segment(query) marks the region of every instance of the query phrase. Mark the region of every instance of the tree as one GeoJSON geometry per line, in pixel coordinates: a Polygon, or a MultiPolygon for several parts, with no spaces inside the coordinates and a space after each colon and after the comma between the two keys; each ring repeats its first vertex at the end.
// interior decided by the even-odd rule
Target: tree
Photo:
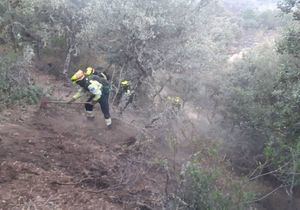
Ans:
{"type": "MultiPolygon", "coordinates": [[[[243,155],[248,151],[248,156],[252,157],[251,162],[238,160],[240,166],[246,166],[246,171],[257,166],[253,163],[266,170],[284,184],[288,191],[292,196],[294,187],[300,184],[299,170],[300,156],[300,135],[299,128],[300,116],[298,111],[299,107],[300,80],[299,79],[300,56],[299,39],[299,21],[294,14],[295,19],[290,25],[288,29],[278,41],[277,45],[273,44],[257,48],[244,56],[242,60],[234,65],[233,68],[227,76],[228,83],[222,88],[223,94],[220,94],[220,98],[225,118],[224,122],[232,125],[233,130],[237,130],[240,139],[245,139],[248,141],[241,141],[238,151],[242,149],[243,155]]],[[[297,6],[295,1],[285,1],[284,7],[280,6],[284,12],[291,12],[294,10],[288,8],[297,6]]]]}

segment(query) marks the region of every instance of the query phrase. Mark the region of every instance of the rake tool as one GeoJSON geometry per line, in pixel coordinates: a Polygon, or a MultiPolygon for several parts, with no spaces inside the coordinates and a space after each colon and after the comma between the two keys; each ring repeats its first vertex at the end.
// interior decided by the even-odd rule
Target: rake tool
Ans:
{"type": "Polygon", "coordinates": [[[80,105],[86,104],[90,104],[92,103],[84,102],[72,102],[70,103],[66,101],[50,100],[46,98],[43,98],[41,99],[40,108],[47,108],[47,105],[50,104],[82,104],[80,105]]]}

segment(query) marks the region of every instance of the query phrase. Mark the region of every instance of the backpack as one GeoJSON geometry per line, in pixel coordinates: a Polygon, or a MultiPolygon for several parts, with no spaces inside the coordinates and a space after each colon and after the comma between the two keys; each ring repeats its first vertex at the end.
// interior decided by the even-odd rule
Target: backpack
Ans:
{"type": "Polygon", "coordinates": [[[90,80],[94,80],[97,81],[102,84],[102,92],[105,93],[109,93],[111,89],[110,83],[104,78],[97,75],[93,75],[90,79],[90,80]]]}

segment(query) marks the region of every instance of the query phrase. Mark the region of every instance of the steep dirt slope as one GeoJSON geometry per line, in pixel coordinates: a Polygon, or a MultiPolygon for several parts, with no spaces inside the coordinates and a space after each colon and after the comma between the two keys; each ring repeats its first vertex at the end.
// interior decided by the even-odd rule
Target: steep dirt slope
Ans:
{"type": "MultiPolygon", "coordinates": [[[[0,209],[140,209],[161,209],[164,186],[164,176],[159,165],[152,161],[154,156],[145,142],[141,140],[139,131],[132,126],[117,119],[113,119],[114,125],[113,130],[107,130],[102,119],[102,115],[98,110],[95,121],[88,121],[83,115],[82,108],[76,105],[66,106],[56,106],[52,105],[43,110],[36,106],[28,107],[23,109],[19,108],[1,113],[0,118],[1,122],[0,129],[0,209]]],[[[63,91],[63,87],[59,82],[51,83],[52,78],[46,78],[53,86],[53,95],[57,96],[68,93],[67,88],[63,91]]]]}

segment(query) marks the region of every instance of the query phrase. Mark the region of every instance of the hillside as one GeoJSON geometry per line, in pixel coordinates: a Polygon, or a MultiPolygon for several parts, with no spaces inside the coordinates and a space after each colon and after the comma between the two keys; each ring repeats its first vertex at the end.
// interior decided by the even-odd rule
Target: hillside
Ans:
{"type": "MultiPolygon", "coordinates": [[[[161,206],[161,194],[164,190],[162,185],[163,175],[159,171],[159,167],[147,157],[153,153],[143,150],[143,146],[136,140],[137,130],[120,120],[114,119],[114,129],[108,131],[100,118],[100,112],[94,121],[87,121],[78,106],[49,106],[45,109],[35,106],[20,109],[6,110],[1,116],[1,144],[0,153],[1,161],[0,180],[1,186],[0,190],[1,198],[0,209],[98,209],[118,209],[122,208],[131,209],[136,207],[161,206]]],[[[51,77],[47,78],[51,81],[51,77]]]]}
{"type": "Polygon", "coordinates": [[[10,0],[0,2],[0,209],[62,209],[187,210],[218,209],[231,210],[250,209],[265,210],[298,209],[300,205],[300,123],[299,104],[300,96],[299,58],[300,5],[295,1],[284,0],[252,1],[166,0],[156,1],[124,0],[10,0]],[[97,99],[94,119],[88,118],[88,106],[83,98],[70,100],[80,85],[89,98],[97,99]],[[109,121],[108,109],[111,113],[112,127],[105,126],[109,121]]]}

